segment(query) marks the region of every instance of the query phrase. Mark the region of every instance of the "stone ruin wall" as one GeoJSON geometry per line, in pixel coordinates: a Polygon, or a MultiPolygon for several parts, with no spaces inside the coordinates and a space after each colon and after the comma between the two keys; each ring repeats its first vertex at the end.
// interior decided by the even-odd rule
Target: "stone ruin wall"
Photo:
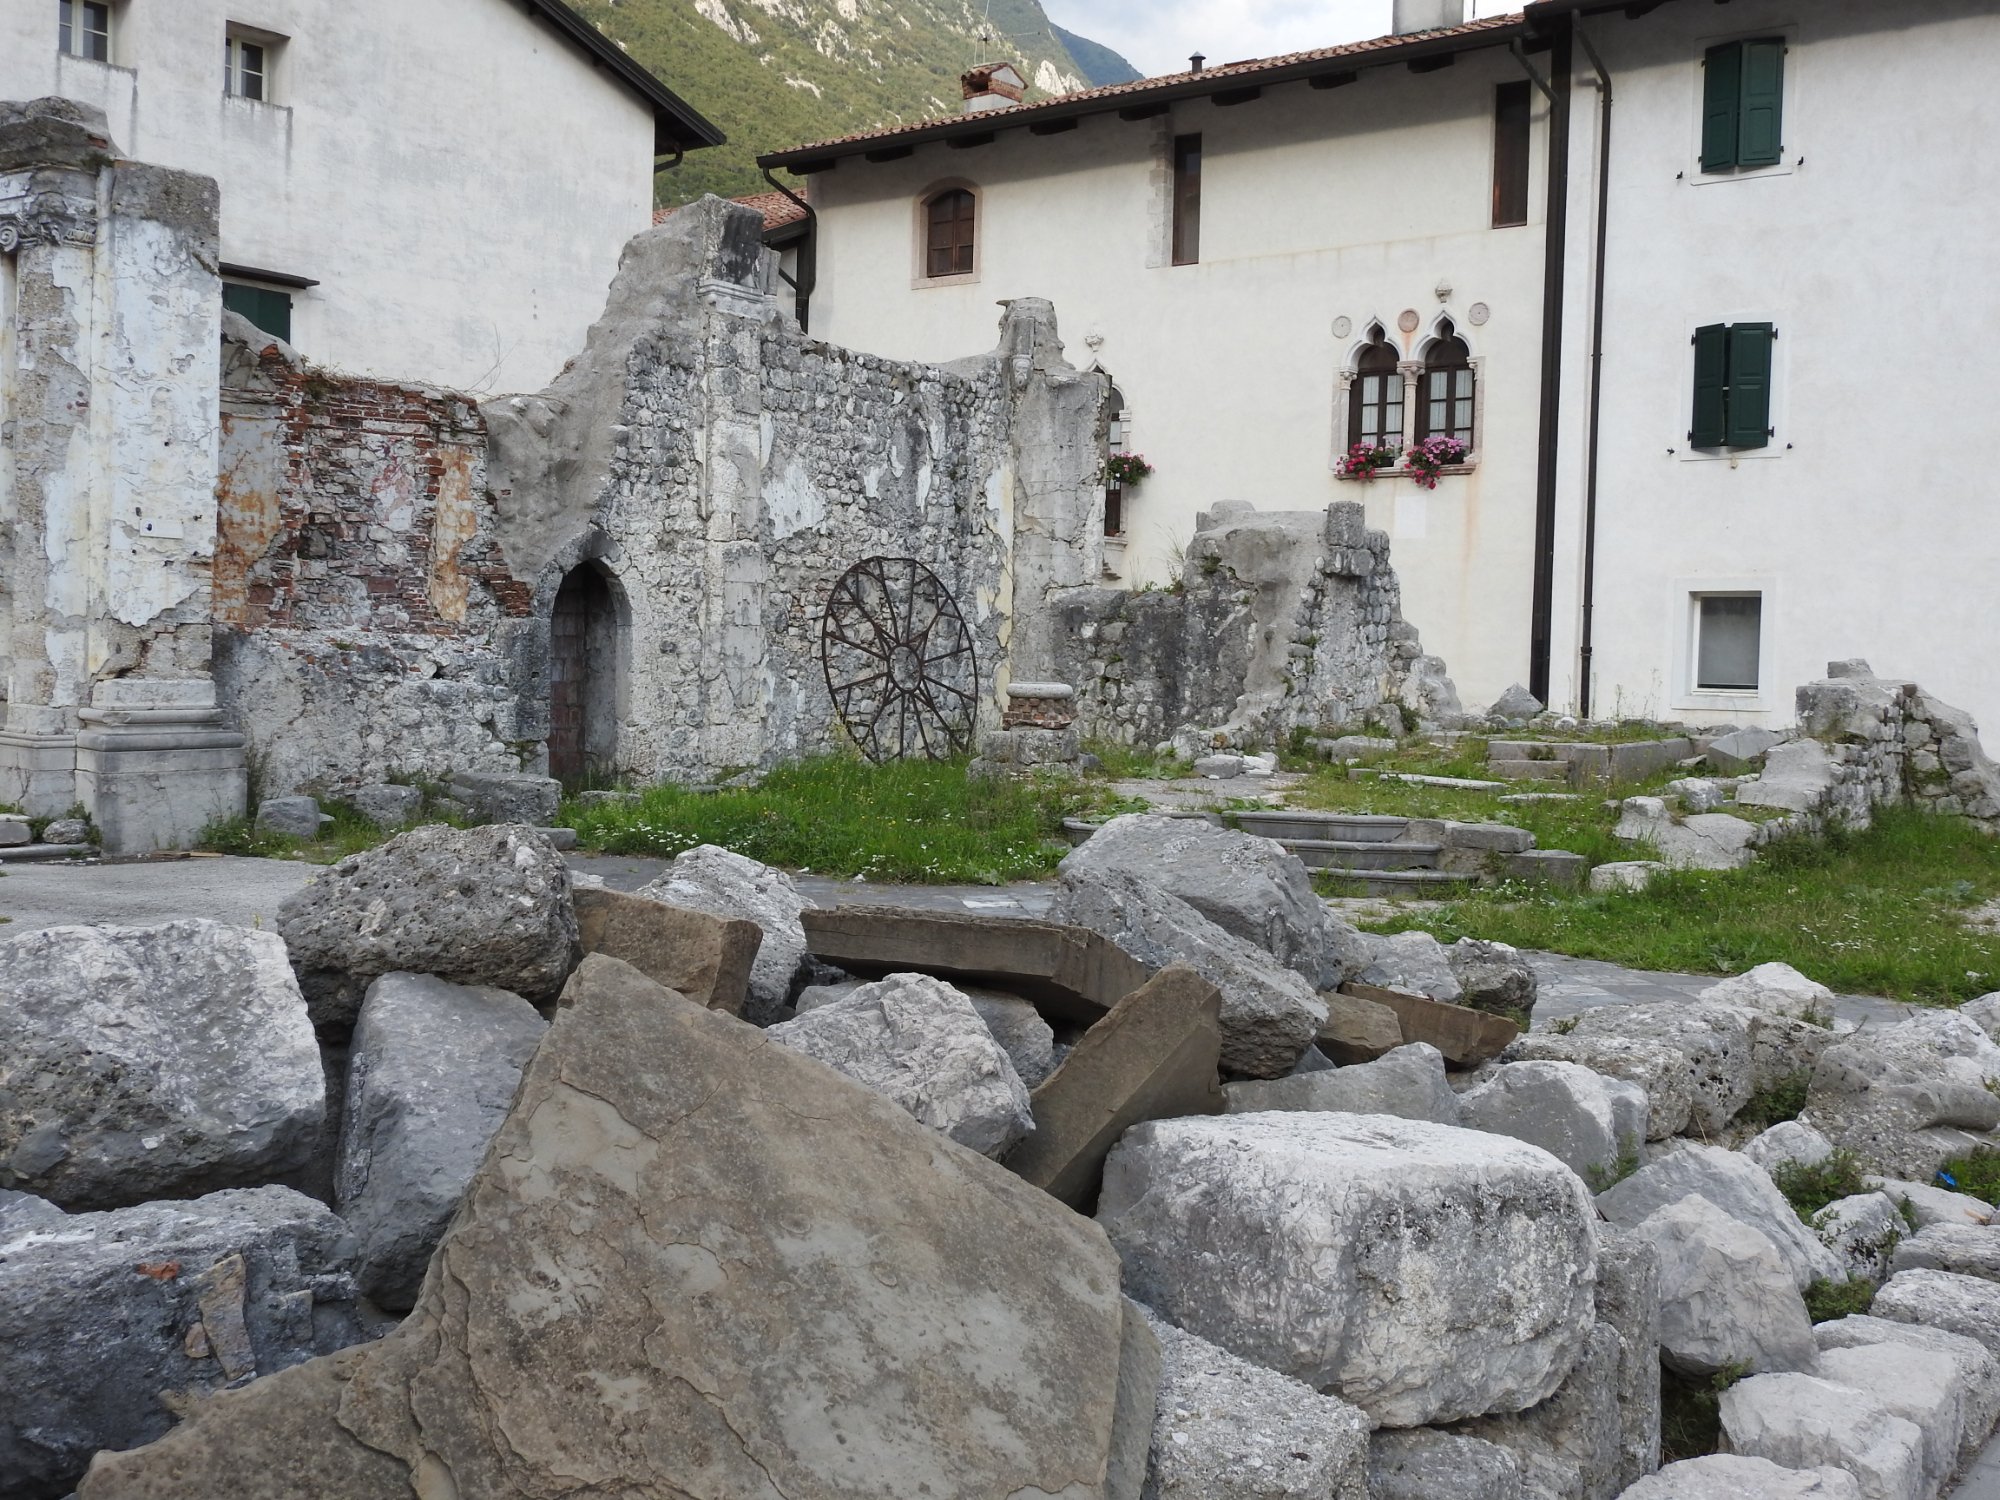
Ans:
{"type": "Polygon", "coordinates": [[[1209,742],[1274,745],[1294,730],[1342,730],[1373,723],[1400,733],[1407,717],[1436,724],[1461,712],[1442,661],[1424,655],[1417,630],[1404,619],[1386,533],[1367,529],[1361,504],[1339,501],[1323,512],[1258,512],[1243,503],[1226,503],[1200,516],[1177,589],[1134,592],[1093,587],[1057,594],[1058,637],[1067,647],[1060,669],[1078,692],[1078,727],[1084,736],[1149,746],[1199,728],[1209,742]]]}
{"type": "Polygon", "coordinates": [[[1910,801],[1934,813],[1965,816],[1991,833],[2000,834],[2000,771],[1981,746],[1977,724],[1969,713],[1947,704],[1912,681],[1878,678],[1865,660],[1830,662],[1828,678],[1800,686],[1795,693],[1799,732],[1824,744],[1833,777],[1823,812],[1848,823],[1866,825],[1872,806],[1910,801]]]}
{"type": "Polygon", "coordinates": [[[1094,553],[1016,546],[1078,525],[1094,496],[1103,380],[1065,367],[1045,303],[1010,308],[998,352],[942,368],[880,359],[809,340],[779,310],[754,213],[711,200],[634,239],[587,347],[547,392],[487,400],[318,372],[236,319],[227,344],[216,590],[218,681],[266,795],[457,771],[545,768],[551,611],[565,576],[587,566],[606,580],[617,615],[615,773],[639,779],[704,779],[829,748],[841,740],[819,663],[819,621],[834,581],[870,555],[917,557],[950,588],[974,637],[987,723],[1012,650],[1018,597],[1095,572],[1094,553]]]}

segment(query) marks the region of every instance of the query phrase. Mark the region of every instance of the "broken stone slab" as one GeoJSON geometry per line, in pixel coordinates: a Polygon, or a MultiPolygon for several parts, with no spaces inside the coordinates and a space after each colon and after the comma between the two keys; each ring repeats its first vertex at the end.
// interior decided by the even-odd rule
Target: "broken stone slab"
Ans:
{"type": "Polygon", "coordinates": [[[1710,779],[1687,777],[1668,782],[1664,789],[1665,794],[1676,797],[1685,811],[1692,813],[1708,812],[1721,805],[1727,798],[1726,789],[1710,779]]]}
{"type": "Polygon", "coordinates": [[[1837,1145],[1854,1153],[1868,1168],[1894,1176],[1927,1182],[1946,1158],[1987,1143],[1985,1134],[2000,1125],[2000,1101],[1987,1086],[2000,1081],[2000,1051],[1975,1022],[1952,1013],[1919,1015],[1886,1027],[1872,1027],[1823,1048],[1813,1069],[1805,1115],[1837,1145]]]}
{"type": "Polygon", "coordinates": [[[262,800],[258,806],[255,818],[255,827],[275,834],[305,839],[318,839],[323,821],[332,821],[320,811],[319,803],[310,796],[289,796],[262,800]]]}
{"type": "Polygon", "coordinates": [[[1187,903],[1123,868],[1064,870],[1055,903],[1056,918],[1099,933],[1140,964],[1156,968],[1179,962],[1190,966],[1221,993],[1222,1068],[1225,1073],[1254,1078],[1280,1077],[1289,1071],[1326,1021],[1326,1006],[1303,978],[1266,952],[1212,922],[1187,903]]]}
{"type": "Polygon", "coordinates": [[[455,983],[505,988],[539,1005],[554,1000],[577,957],[578,938],[568,867],[559,853],[530,828],[506,825],[466,829],[434,824],[413,830],[329,867],[279,905],[277,922],[316,1026],[340,1029],[352,1024],[368,984],[388,972],[429,973],[455,983]]]}
{"type": "Polygon", "coordinates": [[[1582,1183],[1555,1159],[1526,1144],[1423,1122],[1331,1113],[1268,1113],[1152,1122],[1128,1131],[1108,1160],[1097,1214],[1120,1253],[1131,1292],[1183,1327],[1241,1356],[1360,1406],[1380,1425],[1406,1428],[1531,1407],[1551,1396],[1578,1359],[1592,1327],[1596,1253],[1595,1216],[1582,1183]]]}
{"type": "Polygon", "coordinates": [[[1457,1431],[1508,1449],[1517,1458],[1527,1493],[1538,1495],[1608,1496],[1618,1494],[1622,1466],[1620,1414],[1618,1404],[1618,1370],[1621,1342],[1614,1329],[1600,1322],[1592,1330],[1575,1365],[1551,1398],[1526,1411],[1485,1417],[1462,1424],[1457,1431]]]}
{"type": "Polygon", "coordinates": [[[1644,1140],[1648,1100],[1637,1086],[1572,1063],[1540,1061],[1499,1065],[1490,1080],[1457,1099],[1464,1126],[1525,1141],[1549,1152],[1589,1182],[1608,1183],[1624,1157],[1636,1162],[1644,1140]]]}
{"type": "Polygon", "coordinates": [[[0,1223],[0,1385],[0,1494],[34,1500],[67,1494],[98,1450],[134,1448],[162,1436],[185,1410],[236,1381],[280,1370],[358,1340],[354,1285],[341,1222],[326,1206],[285,1187],[265,1186],[66,1217],[54,1212],[0,1223]]]}
{"type": "Polygon", "coordinates": [[[743,917],[726,917],[641,896],[599,887],[576,890],[573,896],[582,951],[621,959],[658,983],[703,1006],[739,1016],[743,1013],[753,966],[763,937],[758,924],[743,917]]]}
{"type": "Polygon", "coordinates": [[[1246,763],[1245,757],[1236,754],[1218,753],[1197,758],[1192,764],[1192,774],[1209,779],[1234,779],[1244,774],[1246,763]]]}
{"type": "Polygon", "coordinates": [[[1128,814],[1109,820],[1090,840],[1066,856],[1059,868],[1065,880],[1123,870],[1183,901],[1224,930],[1262,950],[1302,976],[1314,990],[1335,988],[1363,963],[1364,938],[1332,913],[1313,889],[1311,875],[1299,858],[1272,840],[1194,820],[1149,814],[1128,814]]]}
{"type": "Polygon", "coordinates": [[[1370,1500],[1524,1500],[1520,1463],[1512,1452],[1495,1444],[1431,1428],[1399,1429],[1378,1429],[1371,1439],[1367,1494],[1370,1500]]]}
{"type": "Polygon", "coordinates": [[[25,817],[9,814],[0,814],[0,847],[22,847],[34,842],[30,824],[25,817]]]}
{"type": "Polygon", "coordinates": [[[1863,1394],[1892,1415],[1910,1423],[1920,1432],[1925,1495],[1937,1495],[1954,1470],[1967,1432],[1967,1393],[1960,1382],[1961,1368],[1951,1356],[1910,1345],[1878,1344],[1821,1350],[1820,1378],[1863,1394]]]}
{"type": "Polygon", "coordinates": [[[1400,1019],[1391,1007],[1336,991],[1322,991],[1320,997],[1329,1014],[1318,1035],[1317,1048],[1335,1063],[1344,1065],[1370,1062],[1404,1045],[1400,1019]]]}
{"type": "Polygon", "coordinates": [[[1461,1101],[1448,1084],[1442,1055],[1433,1047],[1421,1043],[1402,1046],[1376,1061],[1277,1080],[1234,1082],[1224,1086],[1228,1114],[1270,1111],[1324,1111],[1389,1116],[1453,1126],[1460,1124],[1461,1101]]]}
{"type": "Polygon", "coordinates": [[[448,777],[447,788],[450,796],[470,808],[475,815],[490,822],[540,827],[553,824],[560,810],[561,784],[556,778],[526,774],[455,772],[448,777]]]}
{"type": "Polygon", "coordinates": [[[1617,1483],[1611,1489],[1621,1489],[1659,1468],[1661,1456],[1661,1390],[1660,1377],[1661,1316],[1660,1259],[1653,1244],[1608,1226],[1599,1226],[1599,1278],[1596,1296],[1598,1322],[1613,1329],[1619,1340],[1615,1385],[1619,1427],[1617,1483]]]}
{"type": "Polygon", "coordinates": [[[1619,891],[1644,891],[1656,876],[1670,868],[1664,861],[1611,861],[1595,866],[1590,870],[1589,889],[1595,893],[1607,893],[1619,891]]]}
{"type": "Polygon", "coordinates": [[[1119,1293],[1119,1262],[1096,1225],[912,1119],[902,1108],[729,1017],[686,1003],[612,958],[585,959],[443,1244],[416,1310],[388,1337],[206,1401],[157,1445],[100,1459],[79,1488],[79,1500],[168,1500],[198,1475],[202,1500],[351,1500],[431,1491],[444,1480],[464,1497],[570,1493],[693,1494],[728,1500],[787,1494],[1075,1495],[1080,1500],[1132,1500],[1141,1477],[1118,1456],[1145,1448],[1155,1407],[1158,1346],[1119,1293]],[[588,1315],[565,1293],[589,1287],[588,1315]]]}
{"type": "Polygon", "coordinates": [[[1829,1351],[1885,1345],[1912,1348],[1950,1361],[1955,1367],[1954,1383],[1963,1403],[1965,1428],[1957,1463],[1969,1464],[1986,1442],[2000,1416],[2000,1361],[1978,1341],[1940,1329],[1867,1315],[1854,1315],[1816,1325],[1815,1338],[1824,1358],[1829,1351]]]}
{"type": "Polygon", "coordinates": [[[1664,1467],[1626,1490],[1619,1500],[1865,1500],[1858,1481],[1843,1469],[1824,1466],[1802,1469],[1781,1466],[1763,1458],[1720,1454],[1680,1461],[1664,1467]]]}
{"type": "Polygon", "coordinates": [[[1769,751],[1783,743],[1781,735],[1758,727],[1737,730],[1711,741],[1703,753],[1710,767],[1721,774],[1738,776],[1754,772],[1769,751]]]}
{"type": "Polygon", "coordinates": [[[1368,1500],[1369,1420],[1360,1410],[1288,1377],[1247,1362],[1156,1317],[1149,1322],[1161,1348],[1161,1374],[1144,1500],[1368,1500]]]}
{"type": "Polygon", "coordinates": [[[1349,983],[1342,992],[1383,1005],[1396,1013],[1405,1043],[1426,1043],[1436,1048],[1453,1068],[1474,1068],[1497,1057],[1523,1034],[1521,1028],[1506,1018],[1397,991],[1349,983]]]}
{"type": "Polygon", "coordinates": [[[1680,1141],[1597,1198],[1597,1209],[1612,1223],[1630,1228],[1655,1211],[1696,1193],[1723,1212],[1765,1234],[1775,1246],[1801,1293],[1817,1279],[1841,1276],[1840,1264],[1824,1244],[1805,1226],[1765,1170],[1743,1154],[1690,1141],[1680,1141]]]}
{"type": "Polygon", "coordinates": [[[1825,746],[1815,739],[1805,738],[1771,748],[1758,777],[1738,784],[1734,798],[1739,805],[1761,807],[1808,815],[1822,810],[1837,782],[1836,769],[1825,746]]]}
{"type": "Polygon", "coordinates": [[[1969,1195],[1951,1191],[1934,1185],[1874,1176],[1863,1176],[1864,1186],[1881,1191],[1893,1200],[1918,1229],[1937,1224],[1985,1225],[1993,1221],[1993,1207],[1969,1195]]]}
{"type": "Polygon", "coordinates": [[[454,985],[433,976],[396,973],[375,980],[364,999],[349,1050],[344,1114],[335,1179],[335,1205],[359,1239],[357,1278],[363,1291],[382,1308],[401,1313],[413,1306],[432,1254],[512,1102],[522,1071],[548,1025],[528,1002],[505,990],[454,985]]]}
{"type": "Polygon", "coordinates": [[[58,926],[0,939],[0,1188],[26,1190],[70,1209],[98,1209],[265,1182],[302,1170],[318,1145],[326,1118],[325,1080],[306,1005],[278,935],[204,920],[186,920],[147,927],[58,926]]]}
{"type": "Polygon", "coordinates": [[[726,918],[742,918],[756,923],[763,937],[752,966],[742,1018],[764,1027],[784,1018],[809,956],[802,916],[808,904],[789,874],[718,846],[700,845],[679,855],[660,878],[642,888],[635,894],[670,905],[726,918]]]}
{"type": "Polygon", "coordinates": [[[1503,857],[1502,872],[1506,879],[1531,884],[1544,885],[1564,890],[1580,890],[1584,888],[1591,869],[1590,862],[1585,856],[1568,851],[1552,849],[1534,849],[1503,857]]]}
{"type": "Polygon", "coordinates": [[[1693,1080],[1684,1054],[1662,1042],[1612,1036],[1582,1036],[1544,1031],[1525,1034],[1508,1045],[1500,1056],[1504,1063],[1539,1060],[1575,1062],[1610,1077],[1621,1078],[1642,1088],[1648,1099],[1646,1134],[1648,1141],[1666,1140],[1687,1128],[1693,1109],[1693,1080]]]}
{"type": "Polygon", "coordinates": [[[2000,1286],[1981,1278],[1928,1269],[1910,1269],[1897,1272],[1878,1292],[1870,1312],[1881,1318],[1923,1325],[1972,1338],[2000,1358],[2000,1286]]]}
{"type": "Polygon", "coordinates": [[[1146,1120],[1219,1113],[1224,1105],[1216,1080],[1221,1045],[1219,992],[1191,969],[1174,964],[1128,996],[1091,1028],[1031,1096],[1035,1130],[1008,1153],[1004,1164],[1022,1178],[1083,1213],[1095,1206],[1105,1157],[1127,1129],[1146,1120]]]}
{"type": "Polygon", "coordinates": [[[1445,949],[1448,965],[1462,988],[1457,1003],[1504,1017],[1524,1027],[1530,1020],[1538,995],[1538,977],[1523,955],[1511,945],[1463,937],[1445,949]]]}
{"type": "Polygon", "coordinates": [[[1639,1220],[1628,1232],[1657,1251],[1659,1263],[1661,1360],[1686,1376],[1707,1377],[1735,1367],[1759,1371],[1812,1369],[1817,1363],[1810,1318],[1790,1272],[1767,1235],[1727,1214],[1702,1197],[1692,1194],[1639,1220]]]}
{"type": "Polygon", "coordinates": [[[1704,1003],[1668,1002],[1592,1008],[1579,1015],[1570,1036],[1579,1039],[1613,1038],[1658,1043],[1681,1054],[1691,1102],[1690,1124],[1708,1136],[1718,1135],[1755,1093],[1754,1056],[1747,1014],[1735,1008],[1704,1003]]]}
{"type": "Polygon", "coordinates": [[[967,998],[945,982],[924,974],[900,974],[860,986],[844,998],[768,1029],[771,1039],[829,1066],[901,1105],[920,1121],[974,1151],[996,1158],[1036,1128],[1027,1091],[1010,1061],[967,998]]]}
{"type": "Polygon", "coordinates": [[[383,829],[400,829],[413,822],[421,814],[423,803],[423,790],[416,786],[387,783],[372,783],[358,786],[346,798],[361,816],[383,829]]]}
{"type": "Polygon", "coordinates": [[[1418,930],[1390,935],[1360,934],[1361,950],[1365,962],[1353,973],[1351,983],[1374,989],[1393,989],[1447,1003],[1458,1003],[1465,989],[1449,958],[1449,951],[1433,935],[1418,930]]]}
{"type": "Polygon", "coordinates": [[[1771,1126],[1744,1144],[1740,1151],[1768,1172],[1775,1172],[1780,1165],[1816,1166],[1831,1158],[1835,1148],[1822,1133],[1802,1121],[1790,1120],[1771,1126]]]}
{"type": "Polygon", "coordinates": [[[1613,835],[1628,842],[1651,842],[1666,865],[1674,869],[1722,870],[1742,868],[1750,862],[1758,825],[1725,813],[1698,813],[1676,821],[1660,797],[1627,797],[1613,835]]]}
{"type": "Polygon", "coordinates": [[[1940,1224],[1922,1229],[1895,1244],[1890,1263],[1895,1272],[1916,1269],[1940,1271],[2000,1282],[2000,1231],[1989,1227],[1940,1224]]]}
{"type": "Polygon", "coordinates": [[[1830,1024],[1834,1014],[1835,996],[1829,988],[1812,980],[1788,964],[1772,962],[1759,965],[1740,975],[1720,981],[1697,993],[1697,1000],[1725,1004],[1774,1015],[1815,1021],[1822,1026],[1830,1024]]]}
{"type": "Polygon", "coordinates": [[[1883,1192],[1873,1191],[1839,1198],[1816,1212],[1809,1222],[1814,1231],[1842,1263],[1846,1275],[1878,1284],[1890,1274],[1890,1255],[1910,1229],[1896,1202],[1883,1192]]]}
{"type": "Polygon", "coordinates": [[[1762,1458],[1794,1469],[1839,1468],[1855,1477],[1863,1500],[1924,1500],[1923,1438],[1914,1424],[1894,1415],[1867,1395],[1831,1381],[1800,1373],[1756,1374],[1729,1387],[1721,1396],[1721,1428],[1731,1453],[1762,1458]]]}

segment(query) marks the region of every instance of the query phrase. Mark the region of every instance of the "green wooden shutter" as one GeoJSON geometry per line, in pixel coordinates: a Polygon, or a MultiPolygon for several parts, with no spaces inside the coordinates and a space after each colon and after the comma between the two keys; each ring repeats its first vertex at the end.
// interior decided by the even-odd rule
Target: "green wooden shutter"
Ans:
{"type": "Polygon", "coordinates": [[[1727,381],[1727,445],[1733,448],[1761,448],[1770,445],[1770,399],[1775,327],[1769,323],[1735,325],[1728,330],[1727,381]]]}
{"type": "Polygon", "coordinates": [[[1720,447],[1724,444],[1727,430],[1727,366],[1729,331],[1725,325],[1707,325],[1696,330],[1695,337],[1693,416],[1689,440],[1691,445],[1698,448],[1720,447]]]}
{"type": "Polygon", "coordinates": [[[1763,39],[1742,43],[1741,96],[1736,163],[1740,168],[1776,165],[1783,155],[1782,114],[1784,60],[1786,48],[1783,39],[1763,39]]]}
{"type": "Polygon", "coordinates": [[[1737,166],[1738,157],[1744,69],[1744,43],[1734,42],[1708,49],[1705,60],[1703,120],[1701,165],[1704,171],[1715,171],[1737,166]]]}
{"type": "Polygon", "coordinates": [[[289,294],[278,290],[254,287],[226,282],[223,287],[223,307],[245,317],[262,331],[285,341],[290,342],[292,300],[289,294]]]}

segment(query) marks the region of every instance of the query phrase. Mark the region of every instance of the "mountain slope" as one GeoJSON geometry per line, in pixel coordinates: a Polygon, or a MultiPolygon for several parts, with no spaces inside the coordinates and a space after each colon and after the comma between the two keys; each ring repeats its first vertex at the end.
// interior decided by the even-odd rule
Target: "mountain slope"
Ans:
{"type": "Polygon", "coordinates": [[[1128,60],[1108,47],[1052,24],[1051,29],[1083,71],[1087,82],[1093,87],[1103,87],[1139,80],[1143,75],[1128,60]]]}
{"type": "Polygon", "coordinates": [[[790,145],[960,110],[959,74],[977,62],[1014,60],[1033,85],[1030,98],[1088,87],[1103,69],[1131,66],[1107,48],[1073,37],[1090,60],[1086,66],[1044,14],[1038,0],[572,0],[575,8],[728,134],[728,145],[691,154],[677,170],[659,177],[656,196],[663,205],[689,201],[707,191],[733,196],[765,189],[754,156],[790,145]]]}

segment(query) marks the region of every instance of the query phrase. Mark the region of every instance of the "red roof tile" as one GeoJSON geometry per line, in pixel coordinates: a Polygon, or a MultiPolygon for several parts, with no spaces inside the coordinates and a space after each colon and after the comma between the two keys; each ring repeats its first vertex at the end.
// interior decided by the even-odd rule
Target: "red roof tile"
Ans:
{"type": "MultiPolygon", "coordinates": [[[[758,210],[762,215],[766,232],[802,220],[806,215],[805,210],[784,193],[774,191],[734,198],[730,201],[758,210]]],[[[679,206],[655,208],[652,218],[653,226],[661,225],[679,206]]]]}

